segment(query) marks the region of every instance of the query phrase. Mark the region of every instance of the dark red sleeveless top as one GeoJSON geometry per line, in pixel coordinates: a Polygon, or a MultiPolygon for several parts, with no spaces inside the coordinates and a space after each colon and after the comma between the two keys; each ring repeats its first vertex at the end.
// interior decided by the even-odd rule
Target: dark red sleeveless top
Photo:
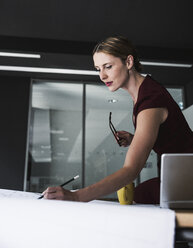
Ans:
{"type": "MultiPolygon", "coordinates": [[[[153,149],[158,155],[159,160],[163,153],[193,153],[193,133],[185,119],[183,114],[181,110],[177,104],[173,99],[167,90],[161,85],[154,80],[150,76],[146,76],[144,80],[139,89],[138,98],[133,110],[134,122],[135,128],[137,124],[137,116],[140,111],[151,108],[166,108],[168,111],[168,116],[165,122],[160,125],[158,136],[153,148],[153,149]]],[[[159,170],[160,168],[159,164],[158,162],[159,170]]]]}

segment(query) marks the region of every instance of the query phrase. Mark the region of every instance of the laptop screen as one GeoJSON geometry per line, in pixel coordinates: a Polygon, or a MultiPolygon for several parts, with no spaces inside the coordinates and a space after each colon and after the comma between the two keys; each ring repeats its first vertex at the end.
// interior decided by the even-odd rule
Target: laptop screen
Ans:
{"type": "Polygon", "coordinates": [[[193,208],[193,154],[187,153],[181,154],[163,154],[161,158],[161,169],[160,202],[160,207],[164,208],[179,209],[188,209],[193,208]]]}

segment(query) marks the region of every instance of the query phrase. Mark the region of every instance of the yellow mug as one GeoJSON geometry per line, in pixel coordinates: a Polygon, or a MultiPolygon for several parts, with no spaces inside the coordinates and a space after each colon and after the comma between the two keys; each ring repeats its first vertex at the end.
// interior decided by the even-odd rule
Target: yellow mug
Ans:
{"type": "Polygon", "coordinates": [[[134,183],[131,183],[122,188],[117,191],[117,194],[119,202],[122,205],[129,205],[133,204],[134,194],[134,183]]]}

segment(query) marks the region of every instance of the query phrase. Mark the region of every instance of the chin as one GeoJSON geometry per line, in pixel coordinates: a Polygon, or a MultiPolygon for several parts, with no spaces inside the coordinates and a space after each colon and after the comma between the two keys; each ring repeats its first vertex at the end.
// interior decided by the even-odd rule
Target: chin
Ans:
{"type": "Polygon", "coordinates": [[[109,89],[108,87],[109,91],[113,92],[117,90],[115,89],[113,89],[109,87],[109,89]]]}
{"type": "Polygon", "coordinates": [[[120,88],[111,87],[113,88],[109,87],[109,91],[114,92],[118,90],[120,88]]]}

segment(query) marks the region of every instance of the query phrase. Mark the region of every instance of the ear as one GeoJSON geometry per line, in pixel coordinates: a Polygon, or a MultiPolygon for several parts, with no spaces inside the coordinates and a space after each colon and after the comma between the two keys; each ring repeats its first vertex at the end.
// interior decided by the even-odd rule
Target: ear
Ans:
{"type": "Polygon", "coordinates": [[[132,69],[134,65],[134,59],[132,55],[128,55],[127,59],[126,60],[126,64],[128,68],[128,69],[132,69]]]}

